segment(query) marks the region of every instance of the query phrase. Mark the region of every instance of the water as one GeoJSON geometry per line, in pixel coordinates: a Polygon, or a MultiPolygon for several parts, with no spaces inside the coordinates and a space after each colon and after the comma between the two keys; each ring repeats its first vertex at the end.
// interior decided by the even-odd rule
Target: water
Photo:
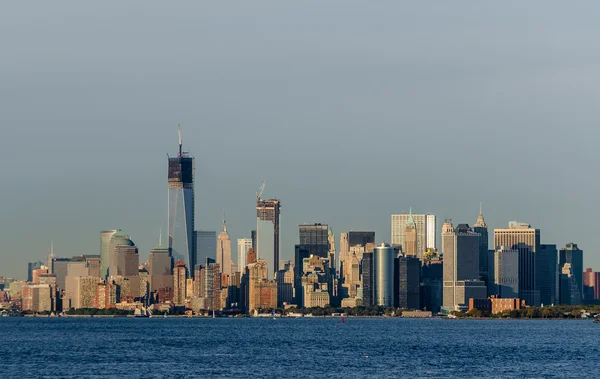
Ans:
{"type": "Polygon", "coordinates": [[[347,318],[344,324],[338,318],[315,319],[249,319],[149,318],[0,318],[0,377],[137,377],[142,378],[170,376],[291,378],[332,377],[344,378],[393,377],[598,377],[600,373],[600,325],[589,321],[559,320],[452,320],[430,319],[361,319],[347,318]]]}

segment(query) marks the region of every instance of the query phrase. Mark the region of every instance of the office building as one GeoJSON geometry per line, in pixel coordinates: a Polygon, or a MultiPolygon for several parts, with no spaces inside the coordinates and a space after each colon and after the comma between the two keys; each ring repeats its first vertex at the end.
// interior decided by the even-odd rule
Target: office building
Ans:
{"type": "Polygon", "coordinates": [[[238,248],[237,263],[238,271],[245,272],[245,268],[247,265],[247,259],[248,251],[252,246],[252,238],[239,238],[238,241],[238,248]]]}
{"type": "Polygon", "coordinates": [[[406,226],[410,217],[412,218],[416,228],[417,242],[417,257],[422,258],[423,253],[429,248],[435,249],[435,235],[436,231],[434,226],[436,222],[435,219],[435,215],[419,214],[393,214],[391,217],[391,238],[392,236],[391,246],[395,248],[402,248],[403,251],[405,247],[404,237],[406,226]],[[432,226],[433,230],[428,230],[428,226],[432,226]],[[434,242],[433,246],[429,245],[429,242],[434,242]]]}
{"type": "Polygon", "coordinates": [[[304,246],[308,250],[310,255],[315,255],[324,258],[328,258],[328,254],[330,249],[329,242],[329,230],[328,225],[317,223],[310,225],[299,225],[299,244],[304,246]]]}
{"type": "Polygon", "coordinates": [[[222,226],[222,230],[219,234],[217,240],[216,259],[216,263],[220,265],[223,274],[230,276],[232,273],[231,243],[230,237],[227,231],[226,221],[223,219],[222,226]]]}
{"type": "Polygon", "coordinates": [[[503,246],[499,246],[495,252],[494,257],[494,282],[489,284],[494,288],[493,293],[501,298],[519,298],[519,250],[514,249],[503,246]]]}
{"type": "Polygon", "coordinates": [[[394,283],[394,306],[400,308],[417,310],[421,308],[420,303],[420,287],[421,279],[420,275],[421,269],[421,261],[417,258],[413,256],[400,256],[395,258],[394,283]]]}
{"type": "Polygon", "coordinates": [[[198,230],[194,232],[195,248],[195,256],[194,261],[202,265],[206,260],[208,258],[216,260],[217,242],[217,235],[216,231],[210,231],[198,230]]]}
{"type": "Polygon", "coordinates": [[[363,305],[368,307],[375,304],[374,282],[375,274],[374,257],[374,253],[370,252],[370,253],[365,252],[363,255],[362,266],[362,293],[363,305]]]}
{"type": "Polygon", "coordinates": [[[394,277],[394,250],[387,244],[382,243],[373,250],[374,270],[374,295],[375,305],[387,307],[393,306],[394,285],[393,281],[394,277]]]}
{"type": "Polygon", "coordinates": [[[584,271],[583,262],[583,251],[578,248],[577,244],[573,243],[568,243],[565,248],[560,249],[559,254],[559,267],[563,267],[565,263],[569,263],[571,267],[572,273],[576,282],[578,290],[579,295],[579,299],[583,299],[583,269],[584,271]]]}
{"type": "Polygon", "coordinates": [[[587,268],[583,276],[584,290],[584,298],[586,301],[600,300],[600,272],[593,272],[592,268],[587,268]]]}
{"type": "Polygon", "coordinates": [[[577,305],[582,303],[582,299],[580,293],[579,286],[571,264],[567,262],[561,266],[561,271],[559,284],[560,300],[560,304],[567,305],[577,305]]]}
{"type": "Polygon", "coordinates": [[[443,260],[437,255],[432,255],[430,259],[424,259],[421,270],[421,278],[423,285],[421,289],[421,307],[434,313],[440,312],[442,304],[443,294],[443,260]]]}
{"type": "Polygon", "coordinates": [[[277,272],[276,276],[277,288],[277,296],[278,298],[277,303],[278,307],[283,307],[285,303],[290,304],[293,302],[294,272],[294,266],[290,263],[285,264],[283,268],[277,272]]]}
{"type": "Polygon", "coordinates": [[[101,254],[100,259],[101,257],[100,272],[100,277],[104,279],[108,276],[108,272],[110,263],[110,259],[112,252],[110,245],[113,236],[118,230],[105,230],[101,232],[101,254]]]}
{"type": "Polygon", "coordinates": [[[408,217],[404,232],[404,243],[402,247],[402,250],[405,256],[410,256],[414,257],[418,256],[418,242],[416,225],[414,220],[412,216],[412,208],[409,212],[409,217],[408,217]]]}
{"type": "Polygon", "coordinates": [[[172,289],[173,283],[172,267],[173,267],[172,257],[169,254],[168,246],[163,246],[160,240],[158,244],[150,251],[149,258],[149,288],[150,292],[155,292],[161,289],[172,289]]]}
{"type": "Polygon", "coordinates": [[[173,303],[177,306],[181,306],[185,305],[186,294],[187,276],[187,271],[184,261],[180,260],[175,263],[173,271],[173,303]]]}
{"type": "Polygon", "coordinates": [[[428,214],[426,218],[427,242],[426,246],[428,250],[429,249],[437,250],[437,233],[436,216],[434,215],[428,214]]]}
{"type": "Polygon", "coordinates": [[[56,276],[56,282],[58,287],[62,290],[66,290],[66,278],[67,274],[68,264],[70,262],[70,258],[61,258],[55,257],[52,261],[51,265],[51,269],[48,270],[56,276]]]}
{"type": "Polygon", "coordinates": [[[280,211],[281,205],[280,201],[275,199],[265,200],[258,198],[256,206],[257,216],[256,243],[256,247],[257,259],[264,259],[267,264],[269,272],[268,279],[274,279],[274,272],[278,270],[279,266],[279,249],[280,211]]]}
{"type": "Polygon", "coordinates": [[[489,281],[488,274],[488,254],[489,246],[488,228],[483,215],[482,209],[482,205],[480,203],[480,212],[476,222],[473,227],[473,232],[480,234],[479,245],[479,275],[481,280],[483,280],[488,287],[493,283],[489,281]]]}
{"type": "Polygon", "coordinates": [[[547,305],[558,304],[559,300],[558,287],[558,253],[556,245],[552,244],[540,244],[540,249],[536,254],[536,284],[540,294],[540,304],[547,305]]]}
{"type": "Polygon", "coordinates": [[[194,158],[182,150],[182,144],[181,133],[179,129],[179,149],[177,157],[168,157],[168,246],[171,255],[175,261],[183,261],[185,265],[186,269],[192,270],[196,263],[194,232],[195,219],[194,180],[195,163],[194,158]]]}
{"type": "Polygon", "coordinates": [[[450,220],[446,220],[442,229],[442,245],[444,262],[443,267],[443,311],[450,312],[457,310],[468,310],[469,298],[485,298],[487,295],[487,289],[484,282],[479,280],[479,241],[480,235],[476,233],[466,224],[459,224],[455,229],[450,220]]]}
{"type": "Polygon", "coordinates": [[[30,262],[28,263],[27,280],[28,282],[32,282],[33,281],[33,277],[32,276],[33,270],[41,268],[44,264],[44,263],[40,261],[36,261],[34,262],[30,262]]]}
{"type": "MultiPolygon", "coordinates": [[[[536,272],[536,259],[542,258],[537,254],[540,250],[540,230],[532,228],[529,224],[515,221],[510,221],[507,229],[494,229],[494,246],[504,246],[511,249],[515,249],[519,251],[519,298],[525,301],[527,305],[540,306],[540,293],[535,280],[536,276],[541,275],[540,278],[545,274],[536,272]]],[[[538,269],[542,268],[543,264],[538,264],[538,269]]]]}
{"type": "Polygon", "coordinates": [[[206,303],[207,309],[217,310],[221,308],[221,301],[220,301],[222,282],[222,277],[220,265],[216,263],[214,259],[206,258],[205,271],[205,283],[204,287],[205,291],[204,297],[206,298],[206,303]]]}

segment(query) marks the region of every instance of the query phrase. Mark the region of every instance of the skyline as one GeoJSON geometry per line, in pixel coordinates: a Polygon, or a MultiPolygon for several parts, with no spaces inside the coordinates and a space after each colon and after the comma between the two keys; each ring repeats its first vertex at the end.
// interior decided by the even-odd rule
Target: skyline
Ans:
{"type": "Polygon", "coordinates": [[[56,255],[100,254],[99,231],[122,228],[136,243],[144,260],[167,227],[166,154],[174,152],[177,123],[182,124],[186,147],[196,159],[196,229],[219,231],[224,207],[232,240],[249,236],[255,225],[255,192],[265,178],[269,179],[263,198],[281,198],[281,259],[291,259],[298,236],[298,225],[318,222],[331,225],[339,245],[339,233],[350,230],[374,230],[377,242],[390,242],[389,215],[409,211],[436,214],[438,232],[445,217],[474,226],[482,200],[489,229],[503,228],[512,220],[524,221],[541,230],[541,241],[562,247],[572,241],[586,251],[584,266],[600,269],[593,238],[600,207],[594,202],[600,181],[593,173],[598,159],[595,107],[600,85],[600,52],[592,49],[597,23],[591,11],[542,2],[546,16],[541,18],[536,5],[439,4],[434,11],[425,5],[393,4],[346,5],[306,3],[304,7],[258,3],[232,11],[226,4],[186,4],[176,7],[147,2],[143,17],[130,18],[134,5],[74,4],[67,13],[50,4],[39,4],[33,9],[23,4],[10,4],[0,17],[4,38],[0,123],[0,174],[7,185],[0,187],[0,237],[0,275],[24,277],[27,262],[45,258],[54,239],[56,255]]]}

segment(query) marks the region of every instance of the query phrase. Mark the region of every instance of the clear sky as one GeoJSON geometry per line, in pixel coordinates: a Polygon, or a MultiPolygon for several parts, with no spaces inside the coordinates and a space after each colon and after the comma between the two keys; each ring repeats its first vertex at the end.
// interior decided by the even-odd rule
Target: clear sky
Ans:
{"type": "Polygon", "coordinates": [[[224,208],[232,240],[249,235],[255,224],[255,192],[265,178],[269,180],[264,196],[282,199],[281,259],[291,259],[298,239],[298,224],[318,222],[331,224],[337,239],[344,230],[374,230],[378,241],[390,240],[390,214],[413,210],[474,224],[482,200],[489,228],[505,227],[510,220],[526,221],[541,229],[542,243],[577,243],[584,251],[584,265],[600,270],[596,244],[599,187],[598,110],[600,95],[599,2],[542,1],[465,2],[341,1],[269,2],[192,1],[10,2],[3,5],[0,21],[0,275],[25,277],[27,261],[45,258],[54,239],[56,255],[100,254],[100,229],[121,228],[138,244],[142,260],[157,242],[160,227],[166,231],[167,211],[166,153],[177,152],[177,123],[182,125],[184,147],[196,157],[196,227],[218,231],[224,208]]]}

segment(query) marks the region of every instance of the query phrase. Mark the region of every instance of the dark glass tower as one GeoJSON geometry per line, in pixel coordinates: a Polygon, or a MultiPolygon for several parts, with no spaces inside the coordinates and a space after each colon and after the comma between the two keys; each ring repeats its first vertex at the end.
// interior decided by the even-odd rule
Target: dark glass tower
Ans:
{"type": "Polygon", "coordinates": [[[168,249],[175,262],[179,260],[183,261],[188,272],[188,276],[192,276],[195,265],[194,230],[194,173],[195,167],[194,158],[187,153],[182,151],[182,143],[181,134],[179,130],[179,151],[176,158],[168,157],[168,249]]]}
{"type": "Polygon", "coordinates": [[[328,253],[330,249],[329,242],[329,230],[328,225],[318,224],[311,225],[299,225],[299,244],[309,251],[309,254],[316,255],[322,258],[328,258],[328,253]]]}

